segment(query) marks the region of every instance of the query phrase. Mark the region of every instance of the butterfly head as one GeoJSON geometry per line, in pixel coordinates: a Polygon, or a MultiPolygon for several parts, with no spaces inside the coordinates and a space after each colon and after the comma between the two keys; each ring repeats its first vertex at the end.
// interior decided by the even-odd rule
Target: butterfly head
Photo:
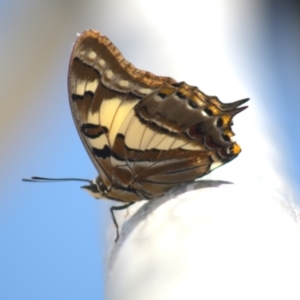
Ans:
{"type": "Polygon", "coordinates": [[[97,199],[105,199],[108,192],[102,181],[100,176],[99,176],[92,181],[90,181],[89,185],[82,186],[81,188],[85,190],[93,197],[97,199]]]}

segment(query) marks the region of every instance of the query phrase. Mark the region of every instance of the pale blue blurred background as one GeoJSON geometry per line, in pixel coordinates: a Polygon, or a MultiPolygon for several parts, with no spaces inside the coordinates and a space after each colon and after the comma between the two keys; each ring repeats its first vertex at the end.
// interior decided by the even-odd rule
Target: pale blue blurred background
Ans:
{"type": "MultiPolygon", "coordinates": [[[[97,175],[77,135],[69,109],[67,90],[67,70],[71,48],[77,33],[89,28],[99,30],[113,41],[127,58],[138,67],[149,70],[158,75],[170,76],[197,86],[208,94],[216,94],[225,102],[247,97],[251,98],[250,106],[254,107],[267,135],[266,142],[279,153],[274,159],[281,159],[281,167],[294,192],[298,190],[300,174],[299,166],[300,88],[300,7],[291,1],[249,1],[245,0],[183,1],[156,0],[145,2],[136,0],[78,1],[13,0],[0,2],[0,27],[1,35],[0,58],[0,134],[1,138],[0,175],[1,179],[0,222],[0,299],[104,299],[105,265],[107,258],[107,236],[110,241],[112,231],[106,232],[111,223],[108,210],[110,203],[94,200],[79,189],[80,183],[29,184],[21,182],[21,178],[37,175],[52,177],[79,177],[92,179],[97,175]],[[206,64],[210,65],[208,69],[200,68],[206,64]]],[[[252,127],[254,120],[250,118],[245,126],[237,130],[241,140],[248,140],[252,147],[259,150],[261,146],[254,138],[243,135],[243,131],[252,127]]],[[[255,156],[248,150],[248,162],[259,171],[255,156]]],[[[247,153],[247,146],[242,149],[247,153]]]]}

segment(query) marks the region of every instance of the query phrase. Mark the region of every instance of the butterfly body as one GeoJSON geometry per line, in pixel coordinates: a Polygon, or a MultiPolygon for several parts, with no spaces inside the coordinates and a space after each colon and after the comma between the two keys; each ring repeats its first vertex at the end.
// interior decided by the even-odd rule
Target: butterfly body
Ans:
{"type": "Polygon", "coordinates": [[[181,184],[191,182],[207,174],[215,168],[232,160],[241,152],[240,147],[230,138],[234,135],[231,129],[232,117],[246,107],[237,108],[249,99],[224,104],[215,97],[207,96],[196,87],[188,85],[184,82],[176,82],[173,78],[156,76],[148,72],[137,69],[125,59],[108,38],[95,31],[89,30],[82,33],[75,43],[70,61],[68,86],[71,110],[78,132],[85,147],[100,175],[86,188],[97,198],[106,198],[126,202],[134,202],[144,199],[153,199],[163,195],[172,188],[181,184]]]}

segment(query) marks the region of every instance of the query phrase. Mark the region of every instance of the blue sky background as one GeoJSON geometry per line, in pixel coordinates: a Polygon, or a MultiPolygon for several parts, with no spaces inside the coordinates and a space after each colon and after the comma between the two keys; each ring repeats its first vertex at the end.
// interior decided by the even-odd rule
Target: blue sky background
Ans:
{"type": "MultiPolygon", "coordinates": [[[[67,90],[67,72],[71,48],[77,33],[89,28],[99,30],[110,38],[130,61],[138,67],[196,85],[207,94],[217,94],[224,102],[246,97],[252,98],[249,105],[255,107],[266,132],[266,140],[279,154],[282,172],[294,191],[299,189],[300,93],[300,20],[299,8],[287,1],[253,1],[251,5],[246,1],[211,1],[206,7],[206,1],[180,1],[156,0],[142,4],[138,0],[120,1],[61,1],[0,1],[0,29],[1,33],[0,62],[0,131],[1,141],[0,176],[1,180],[0,219],[0,299],[104,299],[105,265],[108,244],[107,240],[111,241],[109,208],[110,202],[96,201],[79,189],[80,183],[29,184],[21,182],[21,178],[36,175],[54,177],[79,177],[93,179],[97,174],[77,135],[69,109],[67,90]],[[203,73],[199,67],[207,60],[212,66],[212,73],[203,73]],[[216,61],[225,58],[228,69],[223,69],[216,61]],[[193,63],[187,63],[188,59],[193,59],[193,63]],[[240,88],[235,82],[242,83],[240,88]]],[[[248,151],[251,165],[260,173],[257,157],[248,151]]],[[[254,139],[243,135],[240,139],[248,139],[253,149],[258,150],[262,146],[254,139]]],[[[247,126],[251,129],[253,120],[249,119],[247,126]]],[[[247,128],[239,128],[239,136],[247,128]]],[[[235,127],[240,127],[237,120],[235,127]]]]}

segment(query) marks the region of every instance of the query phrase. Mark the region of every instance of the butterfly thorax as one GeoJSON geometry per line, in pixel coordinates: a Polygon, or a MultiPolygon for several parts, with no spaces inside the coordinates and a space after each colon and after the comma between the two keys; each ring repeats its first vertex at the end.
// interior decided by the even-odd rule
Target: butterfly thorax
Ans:
{"type": "Polygon", "coordinates": [[[131,185],[121,185],[116,183],[112,185],[106,186],[105,185],[101,176],[100,175],[92,181],[89,185],[82,186],[82,188],[88,192],[91,196],[97,199],[106,199],[115,200],[123,202],[134,202],[145,199],[150,199],[146,193],[143,195],[139,195],[137,191],[132,188],[131,185]]]}

